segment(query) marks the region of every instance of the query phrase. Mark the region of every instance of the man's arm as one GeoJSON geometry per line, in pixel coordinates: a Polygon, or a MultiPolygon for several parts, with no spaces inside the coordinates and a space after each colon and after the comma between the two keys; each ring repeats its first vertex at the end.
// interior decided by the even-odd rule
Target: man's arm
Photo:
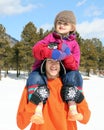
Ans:
{"type": "Polygon", "coordinates": [[[27,95],[28,95],[27,91],[27,87],[25,87],[23,92],[22,95],[18,109],[17,114],[16,121],[17,119],[17,125],[20,129],[24,129],[25,128],[29,125],[30,121],[31,118],[34,113],[36,106],[36,105],[32,103],[27,101],[28,99],[27,95]]]}
{"type": "Polygon", "coordinates": [[[88,123],[89,120],[91,115],[91,112],[88,105],[87,101],[85,99],[84,97],[84,99],[81,103],[77,104],[78,112],[82,114],[83,116],[83,120],[79,121],[79,122],[84,124],[88,123]]]}

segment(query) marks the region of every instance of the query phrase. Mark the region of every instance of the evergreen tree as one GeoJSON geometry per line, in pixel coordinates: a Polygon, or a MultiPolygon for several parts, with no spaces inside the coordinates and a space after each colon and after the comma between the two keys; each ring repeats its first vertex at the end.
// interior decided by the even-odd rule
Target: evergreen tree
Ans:
{"type": "Polygon", "coordinates": [[[104,48],[101,41],[99,39],[95,38],[93,38],[92,41],[94,45],[96,48],[98,56],[97,63],[98,66],[97,67],[98,70],[100,70],[104,69],[104,48]]]}
{"type": "Polygon", "coordinates": [[[22,32],[21,36],[22,40],[20,41],[25,42],[23,43],[30,45],[28,46],[33,46],[39,39],[39,38],[38,34],[37,29],[33,23],[31,22],[30,22],[26,25],[25,26],[22,32]]]}
{"type": "Polygon", "coordinates": [[[94,69],[93,70],[97,69],[97,64],[98,54],[96,48],[93,43],[92,40],[88,39],[87,40],[83,40],[83,43],[80,45],[82,45],[81,50],[81,64],[84,68],[84,70],[85,68],[88,75],[89,76],[90,69],[94,69]]]}
{"type": "Polygon", "coordinates": [[[21,43],[23,44],[24,50],[24,51],[25,66],[27,66],[25,68],[29,71],[31,71],[31,69],[30,65],[31,67],[34,61],[32,54],[32,48],[35,43],[39,40],[39,33],[37,32],[37,28],[35,26],[32,22],[30,22],[24,27],[24,31],[23,29],[21,36],[22,38],[21,43]]]}
{"type": "Polygon", "coordinates": [[[10,46],[9,47],[9,42],[7,40],[5,36],[6,31],[5,27],[1,24],[0,25],[0,80],[1,78],[1,68],[2,70],[5,64],[6,59],[5,59],[8,55],[9,50],[8,52],[8,50],[10,46]]]}

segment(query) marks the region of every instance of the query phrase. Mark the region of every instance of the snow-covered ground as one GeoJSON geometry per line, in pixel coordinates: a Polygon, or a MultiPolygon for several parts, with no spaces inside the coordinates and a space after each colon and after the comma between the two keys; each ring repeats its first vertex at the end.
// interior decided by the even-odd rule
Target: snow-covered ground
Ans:
{"type": "MultiPolygon", "coordinates": [[[[2,74],[2,78],[0,81],[0,130],[19,130],[19,129],[16,124],[16,116],[19,103],[23,89],[26,83],[26,74],[23,73],[20,78],[16,78],[14,73],[13,70],[11,74],[5,78],[4,75],[5,74],[2,74]]],[[[86,124],[85,125],[81,124],[78,121],[78,130],[104,130],[103,118],[104,114],[104,100],[103,102],[104,96],[104,78],[92,75],[88,78],[83,76],[84,80],[85,78],[83,86],[85,96],[89,105],[91,112],[91,116],[90,121],[86,124]]],[[[29,127],[25,129],[25,130],[29,130],[29,127]]]]}

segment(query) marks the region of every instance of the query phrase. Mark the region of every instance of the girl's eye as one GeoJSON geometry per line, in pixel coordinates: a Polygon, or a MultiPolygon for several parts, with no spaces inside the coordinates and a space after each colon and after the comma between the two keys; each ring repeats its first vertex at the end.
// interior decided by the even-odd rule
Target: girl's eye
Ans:
{"type": "Polygon", "coordinates": [[[67,23],[58,21],[57,23],[58,25],[62,25],[67,26],[69,24],[67,23]]]}
{"type": "Polygon", "coordinates": [[[57,22],[58,26],[59,25],[63,24],[61,22],[57,22]]]}
{"type": "Polygon", "coordinates": [[[69,25],[66,23],[64,23],[64,25],[69,25]]]}

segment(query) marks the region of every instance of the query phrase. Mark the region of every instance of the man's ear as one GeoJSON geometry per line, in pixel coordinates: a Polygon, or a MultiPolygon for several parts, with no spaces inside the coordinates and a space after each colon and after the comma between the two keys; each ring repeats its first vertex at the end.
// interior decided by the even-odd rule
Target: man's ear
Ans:
{"type": "Polygon", "coordinates": [[[40,70],[41,74],[45,74],[46,72],[46,60],[47,59],[43,60],[42,64],[41,62],[40,70]]]}
{"type": "Polygon", "coordinates": [[[66,74],[66,70],[62,62],[60,60],[60,75],[61,77],[64,73],[64,76],[66,74]]]}

